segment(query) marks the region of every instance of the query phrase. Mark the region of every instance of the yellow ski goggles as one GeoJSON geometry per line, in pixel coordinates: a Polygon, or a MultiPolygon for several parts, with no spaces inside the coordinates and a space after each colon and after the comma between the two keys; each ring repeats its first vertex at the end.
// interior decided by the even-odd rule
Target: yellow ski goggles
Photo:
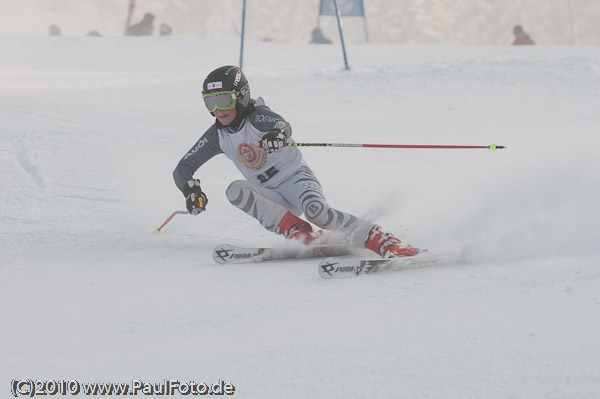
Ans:
{"type": "Polygon", "coordinates": [[[221,91],[219,92],[215,92],[204,94],[203,97],[206,106],[209,112],[213,112],[217,109],[222,110],[228,110],[234,108],[236,104],[237,100],[237,93],[234,91],[221,91]]]}

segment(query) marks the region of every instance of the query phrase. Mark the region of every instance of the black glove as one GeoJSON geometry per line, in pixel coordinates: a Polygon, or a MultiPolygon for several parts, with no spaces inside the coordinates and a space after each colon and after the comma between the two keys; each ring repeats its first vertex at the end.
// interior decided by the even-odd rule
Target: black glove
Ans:
{"type": "Polygon", "coordinates": [[[187,181],[183,188],[183,193],[186,197],[186,206],[191,215],[197,215],[205,210],[208,201],[206,195],[202,191],[200,187],[200,181],[196,179],[187,181]]]}
{"type": "Polygon", "coordinates": [[[261,145],[264,150],[268,153],[278,152],[282,150],[285,146],[287,138],[281,129],[273,129],[264,135],[261,140],[261,145]]]}

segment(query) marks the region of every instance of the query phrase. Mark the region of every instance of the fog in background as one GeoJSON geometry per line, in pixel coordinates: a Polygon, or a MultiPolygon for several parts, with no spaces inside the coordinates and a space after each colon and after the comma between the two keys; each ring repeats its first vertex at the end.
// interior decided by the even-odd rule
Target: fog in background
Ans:
{"type": "MultiPolygon", "coordinates": [[[[512,26],[521,23],[537,43],[543,45],[600,45],[600,0],[364,0],[368,35],[372,43],[509,45],[512,41],[512,26]]],[[[50,24],[58,24],[64,36],[80,36],[97,29],[104,36],[118,36],[123,34],[129,0],[0,0],[0,34],[46,35],[50,24]]],[[[137,0],[132,22],[138,22],[146,11],[156,14],[155,31],[157,35],[159,25],[164,22],[172,26],[176,35],[211,41],[238,41],[241,28],[242,0],[137,0]]],[[[252,41],[271,40],[280,42],[305,43],[309,41],[312,29],[317,25],[319,0],[247,0],[246,15],[246,39],[252,41]]],[[[345,40],[349,43],[365,43],[365,27],[363,18],[349,17],[343,19],[345,40]]],[[[321,28],[332,40],[339,41],[335,17],[320,17],[321,28]]],[[[339,0],[341,5],[347,0],[339,0]]]]}

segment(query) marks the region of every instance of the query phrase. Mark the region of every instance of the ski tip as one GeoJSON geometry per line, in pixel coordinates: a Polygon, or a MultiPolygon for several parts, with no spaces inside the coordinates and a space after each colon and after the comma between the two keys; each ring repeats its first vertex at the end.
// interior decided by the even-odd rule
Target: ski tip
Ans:
{"type": "Polygon", "coordinates": [[[219,264],[225,264],[230,263],[229,259],[231,252],[236,248],[228,244],[222,244],[214,248],[212,256],[214,261],[219,264]]]}
{"type": "Polygon", "coordinates": [[[329,257],[331,258],[326,258],[321,261],[318,266],[318,273],[321,278],[326,279],[330,279],[335,278],[333,271],[335,270],[336,266],[339,262],[338,258],[329,257]]]}

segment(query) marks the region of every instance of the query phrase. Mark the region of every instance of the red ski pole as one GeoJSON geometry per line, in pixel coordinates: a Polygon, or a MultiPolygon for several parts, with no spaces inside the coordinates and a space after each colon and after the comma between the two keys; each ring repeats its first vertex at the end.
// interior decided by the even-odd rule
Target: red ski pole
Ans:
{"type": "Polygon", "coordinates": [[[176,211],[172,213],[168,218],[160,227],[156,227],[155,230],[156,232],[160,232],[164,226],[168,223],[178,214],[189,214],[189,212],[187,211],[176,211]]]}
{"type": "Polygon", "coordinates": [[[494,150],[507,148],[504,146],[500,146],[493,144],[488,146],[454,145],[407,145],[385,144],[363,144],[341,143],[286,143],[285,146],[304,147],[351,147],[374,148],[390,148],[413,149],[489,149],[494,150]]]}

